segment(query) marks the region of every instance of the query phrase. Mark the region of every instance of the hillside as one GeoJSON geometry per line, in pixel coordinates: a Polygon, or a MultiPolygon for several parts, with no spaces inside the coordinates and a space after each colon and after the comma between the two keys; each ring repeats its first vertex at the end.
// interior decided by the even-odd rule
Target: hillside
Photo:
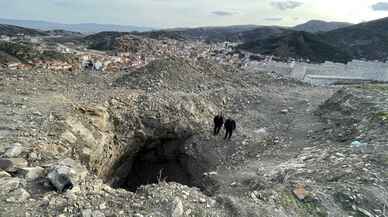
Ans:
{"type": "Polygon", "coordinates": [[[75,60],[74,56],[53,51],[48,51],[40,52],[34,48],[31,44],[27,43],[20,43],[4,42],[0,41],[0,63],[15,62],[21,62],[26,63],[33,60],[57,60],[66,62],[71,63],[75,60]]]}
{"type": "MultiPolygon", "coordinates": [[[[177,39],[192,40],[197,40],[209,42],[235,41],[239,39],[239,33],[259,28],[257,26],[251,25],[247,25],[245,26],[238,26],[216,27],[205,27],[197,28],[179,29],[175,29],[161,31],[162,35],[167,38],[177,39]]],[[[141,35],[152,37],[156,34],[151,32],[150,34],[145,33],[141,35]]]]}
{"type": "Polygon", "coordinates": [[[386,60],[388,56],[388,18],[381,19],[355,25],[320,34],[319,36],[326,41],[336,47],[342,48],[351,54],[354,58],[360,59],[379,60],[386,60]]]}
{"type": "Polygon", "coordinates": [[[137,34],[140,35],[156,39],[167,38],[179,40],[190,40],[195,41],[199,40],[211,43],[217,42],[232,41],[230,42],[250,41],[254,39],[263,38],[276,34],[282,33],[287,29],[273,26],[261,26],[247,25],[245,26],[237,26],[215,27],[190,28],[186,29],[177,29],[156,31],[150,32],[141,33],[137,34]]]}
{"type": "Polygon", "coordinates": [[[288,56],[308,59],[318,62],[326,61],[327,60],[337,62],[345,62],[351,59],[361,59],[385,61],[388,57],[388,18],[382,19],[341,28],[327,32],[322,32],[314,34],[305,32],[301,32],[289,31],[280,36],[274,35],[267,39],[254,41],[243,44],[238,48],[245,50],[267,54],[271,54],[286,57],[288,56]]]}
{"type": "Polygon", "coordinates": [[[239,49],[262,54],[269,55],[273,55],[286,58],[288,57],[308,59],[313,62],[323,62],[327,60],[337,62],[346,62],[351,60],[351,56],[350,56],[345,52],[323,41],[317,36],[313,34],[305,32],[295,32],[288,32],[279,36],[275,36],[267,39],[254,41],[242,44],[237,48],[239,49]]]}
{"type": "Polygon", "coordinates": [[[2,24],[0,24],[0,35],[15,36],[19,34],[22,34],[32,36],[42,36],[47,35],[45,32],[36,30],[34,29],[25,28],[17,26],[2,24]]]}
{"type": "Polygon", "coordinates": [[[307,22],[296,26],[291,29],[298,31],[303,31],[312,33],[323,32],[331,31],[337,29],[350,26],[354,24],[343,22],[329,22],[318,20],[312,20],[307,22]]]}
{"type": "Polygon", "coordinates": [[[90,49],[101,50],[112,50],[116,41],[116,39],[124,35],[126,35],[129,33],[115,32],[101,32],[99,33],[90,35],[83,38],[82,40],[90,49]]]}
{"type": "Polygon", "coordinates": [[[175,29],[144,32],[133,32],[129,33],[121,32],[102,32],[84,37],[82,40],[89,48],[99,50],[111,50],[115,49],[115,44],[118,38],[124,35],[128,35],[129,34],[135,36],[154,39],[158,40],[167,39],[182,41],[204,41],[210,43],[229,41],[234,42],[246,42],[254,40],[263,39],[290,31],[286,28],[274,27],[241,26],[240,26],[232,26],[228,27],[211,27],[187,29],[175,29]]]}

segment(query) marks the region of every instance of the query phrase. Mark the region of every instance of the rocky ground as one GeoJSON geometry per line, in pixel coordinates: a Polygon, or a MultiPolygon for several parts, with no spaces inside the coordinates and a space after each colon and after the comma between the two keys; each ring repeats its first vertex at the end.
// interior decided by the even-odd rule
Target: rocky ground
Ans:
{"type": "Polygon", "coordinates": [[[188,60],[169,58],[154,62],[134,72],[109,74],[96,74],[84,72],[70,73],[0,71],[0,212],[0,216],[81,216],[85,217],[116,216],[275,216],[388,216],[388,87],[383,85],[364,85],[341,87],[314,87],[268,74],[246,72],[205,62],[192,63],[188,60]],[[221,111],[237,121],[237,129],[230,142],[223,140],[222,136],[212,136],[212,118],[221,111]],[[61,174],[69,179],[74,187],[64,192],[58,192],[58,178],[61,174]]]}

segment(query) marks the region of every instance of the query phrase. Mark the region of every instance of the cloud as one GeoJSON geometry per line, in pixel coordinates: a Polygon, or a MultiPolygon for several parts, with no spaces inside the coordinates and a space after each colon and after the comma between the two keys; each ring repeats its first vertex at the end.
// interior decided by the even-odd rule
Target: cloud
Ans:
{"type": "Polygon", "coordinates": [[[210,13],[214,14],[212,15],[221,16],[232,16],[236,14],[234,12],[222,11],[214,11],[210,13]]]}
{"type": "Polygon", "coordinates": [[[379,2],[371,6],[374,11],[388,11],[388,2],[379,2]]]}
{"type": "Polygon", "coordinates": [[[264,18],[264,20],[269,21],[273,21],[273,22],[277,21],[281,21],[284,19],[281,17],[270,17],[268,18],[264,18]]]}
{"type": "Polygon", "coordinates": [[[281,1],[276,0],[278,1],[272,1],[271,4],[274,8],[276,8],[280,10],[287,10],[294,9],[303,5],[303,3],[301,2],[289,0],[281,1]]]}

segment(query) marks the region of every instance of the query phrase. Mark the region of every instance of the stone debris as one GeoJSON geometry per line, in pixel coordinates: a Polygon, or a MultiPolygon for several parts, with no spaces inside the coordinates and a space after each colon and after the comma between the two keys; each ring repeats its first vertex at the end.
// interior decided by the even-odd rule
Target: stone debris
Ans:
{"type": "Polygon", "coordinates": [[[9,197],[5,200],[8,202],[13,203],[22,203],[24,202],[31,197],[30,193],[28,193],[25,189],[21,188],[19,188],[9,193],[9,197]]]}
{"type": "Polygon", "coordinates": [[[303,216],[383,216],[388,204],[386,173],[388,155],[386,150],[388,98],[385,85],[346,86],[346,88],[309,86],[286,78],[274,78],[262,72],[241,71],[202,60],[176,59],[172,57],[153,62],[130,72],[89,74],[85,73],[52,73],[45,71],[0,71],[0,155],[0,205],[0,214],[6,216],[136,216],[140,217],[183,216],[231,217],[272,216],[290,217],[303,216]],[[221,136],[212,136],[212,118],[220,111],[238,121],[239,127],[231,141],[225,142],[221,136]],[[359,151],[350,144],[355,141],[367,144],[365,150],[359,151]],[[9,149],[16,140],[23,146],[16,145],[9,149]],[[134,178],[144,174],[142,179],[134,178]],[[158,164],[170,161],[174,163],[158,164]]]}

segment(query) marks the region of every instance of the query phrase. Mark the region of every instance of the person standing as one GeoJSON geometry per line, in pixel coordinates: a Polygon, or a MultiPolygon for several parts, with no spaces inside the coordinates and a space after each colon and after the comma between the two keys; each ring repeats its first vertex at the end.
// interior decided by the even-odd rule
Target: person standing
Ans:
{"type": "Polygon", "coordinates": [[[224,123],[224,119],[222,115],[222,113],[218,114],[218,115],[214,117],[214,133],[213,131],[214,136],[218,135],[224,123]]]}
{"type": "Polygon", "coordinates": [[[230,140],[234,130],[236,129],[236,123],[235,121],[231,119],[227,119],[224,124],[224,128],[226,131],[224,139],[226,140],[226,139],[230,140]]]}

